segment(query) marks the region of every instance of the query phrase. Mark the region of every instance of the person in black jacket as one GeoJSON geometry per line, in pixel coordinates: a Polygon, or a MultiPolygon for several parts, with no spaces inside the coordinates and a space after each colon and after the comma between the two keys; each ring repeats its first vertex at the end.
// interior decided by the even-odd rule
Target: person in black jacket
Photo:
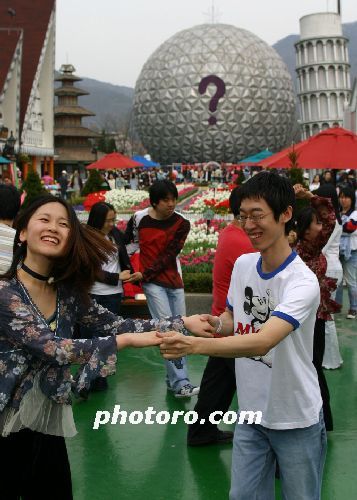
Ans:
{"type": "Polygon", "coordinates": [[[102,268],[102,274],[98,281],[95,282],[89,294],[101,305],[118,316],[120,313],[120,307],[123,291],[122,283],[126,281],[134,282],[141,278],[141,273],[134,273],[129,257],[126,250],[123,233],[115,227],[116,214],[114,208],[111,204],[104,202],[98,202],[92,206],[89,216],[87,224],[102,233],[104,237],[114,243],[117,248],[116,254],[109,256],[108,261],[102,268]]]}
{"type": "MultiPolygon", "coordinates": [[[[92,206],[88,220],[87,225],[100,231],[103,235],[103,237],[115,244],[118,251],[108,257],[108,261],[102,266],[102,272],[100,277],[93,285],[90,291],[90,295],[99,304],[118,316],[120,315],[120,308],[123,292],[123,282],[128,281],[133,282],[141,279],[141,273],[134,273],[129,257],[126,250],[123,233],[115,227],[116,214],[114,208],[111,204],[103,202],[98,202],[92,206]]],[[[106,378],[100,377],[91,384],[91,390],[105,390],[107,386],[106,378]]],[[[105,331],[102,335],[105,336],[105,331]]]]}

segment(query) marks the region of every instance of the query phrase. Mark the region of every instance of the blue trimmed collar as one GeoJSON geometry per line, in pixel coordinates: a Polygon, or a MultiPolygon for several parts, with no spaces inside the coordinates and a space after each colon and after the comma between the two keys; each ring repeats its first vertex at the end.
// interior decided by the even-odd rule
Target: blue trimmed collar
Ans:
{"type": "Polygon", "coordinates": [[[281,265],[273,271],[269,273],[264,273],[262,270],[262,257],[259,258],[257,264],[256,268],[259,275],[262,279],[267,280],[272,278],[287,267],[297,256],[298,255],[294,249],[291,253],[281,265]]]}

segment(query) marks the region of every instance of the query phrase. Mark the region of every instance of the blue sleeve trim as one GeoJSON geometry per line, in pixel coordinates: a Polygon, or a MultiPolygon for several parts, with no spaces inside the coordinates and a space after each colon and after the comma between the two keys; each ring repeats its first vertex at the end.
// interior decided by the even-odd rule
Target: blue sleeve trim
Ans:
{"type": "Polygon", "coordinates": [[[226,300],[226,307],[232,311],[233,311],[233,306],[231,306],[227,298],[226,300]]]}
{"type": "Polygon", "coordinates": [[[299,329],[300,324],[298,321],[289,315],[279,311],[276,311],[272,312],[271,316],[275,316],[286,321],[292,325],[295,331],[298,327],[299,329]]]}

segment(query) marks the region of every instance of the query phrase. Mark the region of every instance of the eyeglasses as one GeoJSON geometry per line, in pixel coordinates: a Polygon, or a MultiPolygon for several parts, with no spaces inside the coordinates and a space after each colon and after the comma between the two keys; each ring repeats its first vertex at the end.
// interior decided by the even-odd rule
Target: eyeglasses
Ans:
{"type": "Polygon", "coordinates": [[[105,223],[115,223],[116,219],[115,217],[113,218],[105,219],[105,223]]]}
{"type": "Polygon", "coordinates": [[[241,215],[240,214],[235,217],[237,219],[236,220],[240,221],[243,225],[246,224],[247,221],[250,220],[254,223],[258,223],[263,220],[266,216],[270,215],[273,212],[269,212],[265,214],[253,215],[249,216],[241,215]]]}

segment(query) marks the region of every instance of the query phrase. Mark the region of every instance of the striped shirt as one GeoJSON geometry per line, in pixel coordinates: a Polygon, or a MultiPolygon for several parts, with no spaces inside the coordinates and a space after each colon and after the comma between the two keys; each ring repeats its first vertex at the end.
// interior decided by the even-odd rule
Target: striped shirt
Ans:
{"type": "Polygon", "coordinates": [[[4,224],[0,223],[0,274],[5,273],[9,268],[11,264],[13,256],[13,246],[16,230],[4,224]]]}

